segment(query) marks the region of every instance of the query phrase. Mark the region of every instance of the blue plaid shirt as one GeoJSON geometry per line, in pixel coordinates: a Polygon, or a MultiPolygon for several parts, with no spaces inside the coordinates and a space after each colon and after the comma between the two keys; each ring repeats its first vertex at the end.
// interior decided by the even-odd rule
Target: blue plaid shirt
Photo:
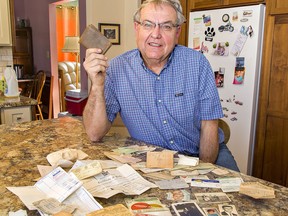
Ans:
{"type": "Polygon", "coordinates": [[[131,136],[135,139],[166,148],[175,150],[184,154],[193,155],[199,153],[201,120],[208,120],[222,118],[223,114],[217,89],[215,83],[214,75],[210,65],[206,58],[200,53],[184,46],[177,45],[173,51],[167,63],[159,75],[155,74],[145,66],[138,49],[131,50],[111,60],[107,73],[105,87],[105,93],[107,108],[107,113],[109,121],[113,122],[118,112],[120,112],[121,117],[131,136]]]}

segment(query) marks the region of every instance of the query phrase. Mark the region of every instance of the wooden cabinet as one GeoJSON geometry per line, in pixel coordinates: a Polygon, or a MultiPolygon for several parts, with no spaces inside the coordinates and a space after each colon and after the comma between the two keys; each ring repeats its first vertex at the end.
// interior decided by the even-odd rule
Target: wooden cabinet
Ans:
{"type": "Polygon", "coordinates": [[[221,7],[226,6],[245,6],[253,4],[256,4],[265,3],[265,0],[188,0],[189,4],[189,9],[192,10],[205,9],[209,9],[221,7]]]}
{"type": "Polygon", "coordinates": [[[263,61],[262,68],[258,109],[258,113],[256,137],[256,141],[254,151],[253,174],[255,176],[281,185],[288,186],[288,113],[288,51],[288,44],[287,40],[288,26],[288,2],[281,0],[266,0],[266,15],[264,39],[263,61]]]}
{"type": "MultiPolygon", "coordinates": [[[[186,23],[188,22],[184,23],[183,23],[181,27],[181,33],[179,39],[178,44],[185,45],[186,45],[186,39],[187,25],[186,23]]],[[[182,7],[183,13],[187,21],[187,9],[186,11],[187,4],[187,0],[180,0],[182,7]]]]}
{"type": "Polygon", "coordinates": [[[33,56],[32,35],[32,29],[29,27],[26,27],[22,28],[16,28],[15,31],[15,36],[13,48],[13,63],[23,65],[23,75],[24,77],[28,77],[34,74],[33,65],[33,56]]]}
{"type": "Polygon", "coordinates": [[[224,0],[225,5],[226,4],[233,5],[243,5],[258,4],[265,3],[265,0],[224,0]]]}
{"type": "Polygon", "coordinates": [[[188,44],[188,40],[189,28],[188,30],[189,24],[189,16],[191,11],[207,10],[211,9],[215,9],[228,7],[243,6],[247,6],[249,5],[265,3],[265,0],[186,0],[186,16],[187,20],[186,25],[187,26],[186,31],[185,43],[186,47],[188,44]]]}
{"type": "Polygon", "coordinates": [[[32,117],[31,119],[31,106],[25,106],[21,107],[3,108],[1,108],[1,124],[7,124],[9,125],[13,123],[18,123],[31,121],[32,117]]]}
{"type": "Polygon", "coordinates": [[[224,4],[224,1],[222,0],[188,0],[189,4],[188,2],[189,8],[189,13],[192,9],[196,10],[194,9],[211,9],[211,7],[214,8],[220,6],[224,4]]]}
{"type": "Polygon", "coordinates": [[[12,45],[11,28],[10,11],[9,0],[0,0],[0,23],[1,21],[0,28],[0,45],[3,46],[10,46],[12,45]]]}

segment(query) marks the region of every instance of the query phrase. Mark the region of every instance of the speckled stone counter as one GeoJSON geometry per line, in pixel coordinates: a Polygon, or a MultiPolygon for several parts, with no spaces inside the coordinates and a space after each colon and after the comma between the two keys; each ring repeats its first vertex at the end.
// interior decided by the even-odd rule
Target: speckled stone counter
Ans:
{"type": "Polygon", "coordinates": [[[23,96],[15,97],[10,97],[0,96],[0,108],[6,108],[15,107],[24,106],[37,105],[37,100],[27,97],[23,96]]]}
{"type": "MultiPolygon", "coordinates": [[[[109,151],[117,147],[136,144],[141,145],[145,144],[131,139],[119,139],[117,134],[111,134],[105,137],[102,142],[90,142],[84,131],[81,120],[68,117],[64,117],[56,119],[40,121],[34,121],[26,123],[16,124],[12,126],[4,125],[0,125],[0,192],[1,196],[0,201],[0,216],[7,215],[9,211],[16,211],[20,209],[27,210],[18,197],[6,189],[7,186],[29,186],[35,184],[34,180],[40,177],[37,169],[37,165],[49,165],[46,157],[49,153],[66,148],[71,148],[80,149],[89,155],[90,159],[108,159],[101,153],[104,151],[109,151]]],[[[244,181],[260,181],[260,183],[273,187],[275,189],[276,199],[258,200],[236,193],[227,193],[233,204],[235,205],[239,215],[261,215],[266,216],[274,215],[276,216],[288,214],[288,189],[284,187],[260,180],[250,176],[234,172],[230,172],[232,176],[241,176],[244,181]]],[[[172,202],[166,200],[166,191],[155,188],[149,190],[141,195],[141,197],[152,196],[157,196],[165,204],[170,206],[172,202]]],[[[119,203],[124,204],[125,195],[120,194],[107,199],[100,199],[96,198],[98,202],[104,206],[113,205],[119,203]]],[[[193,193],[198,192],[220,192],[220,189],[197,188],[190,188],[191,194],[191,198],[194,199],[193,193]]],[[[27,211],[29,216],[39,215],[38,211],[27,211]]]]}

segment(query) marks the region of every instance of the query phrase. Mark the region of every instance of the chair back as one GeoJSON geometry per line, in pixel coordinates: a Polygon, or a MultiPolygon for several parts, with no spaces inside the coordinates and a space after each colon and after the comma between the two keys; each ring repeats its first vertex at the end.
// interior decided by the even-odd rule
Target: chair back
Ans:
{"type": "Polygon", "coordinates": [[[219,128],[221,128],[224,133],[224,143],[227,144],[230,138],[230,132],[231,134],[230,129],[230,128],[228,124],[224,120],[220,119],[219,118],[218,123],[219,128]]]}
{"type": "Polygon", "coordinates": [[[42,70],[41,70],[37,72],[34,77],[34,81],[32,90],[30,94],[30,97],[35,99],[39,102],[37,103],[41,103],[41,100],[43,88],[46,80],[46,73],[42,70]]]}

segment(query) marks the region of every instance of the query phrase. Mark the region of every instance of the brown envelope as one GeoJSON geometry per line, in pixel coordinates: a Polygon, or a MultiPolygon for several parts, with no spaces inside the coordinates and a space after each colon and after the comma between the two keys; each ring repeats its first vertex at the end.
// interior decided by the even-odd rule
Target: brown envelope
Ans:
{"type": "Polygon", "coordinates": [[[86,48],[99,48],[102,50],[102,54],[105,54],[111,46],[112,44],[94,25],[90,24],[91,25],[87,26],[80,38],[79,43],[83,45],[86,48]]]}
{"type": "Polygon", "coordinates": [[[164,151],[160,152],[147,152],[146,167],[149,168],[173,168],[174,164],[174,153],[171,151],[164,151]]]}

